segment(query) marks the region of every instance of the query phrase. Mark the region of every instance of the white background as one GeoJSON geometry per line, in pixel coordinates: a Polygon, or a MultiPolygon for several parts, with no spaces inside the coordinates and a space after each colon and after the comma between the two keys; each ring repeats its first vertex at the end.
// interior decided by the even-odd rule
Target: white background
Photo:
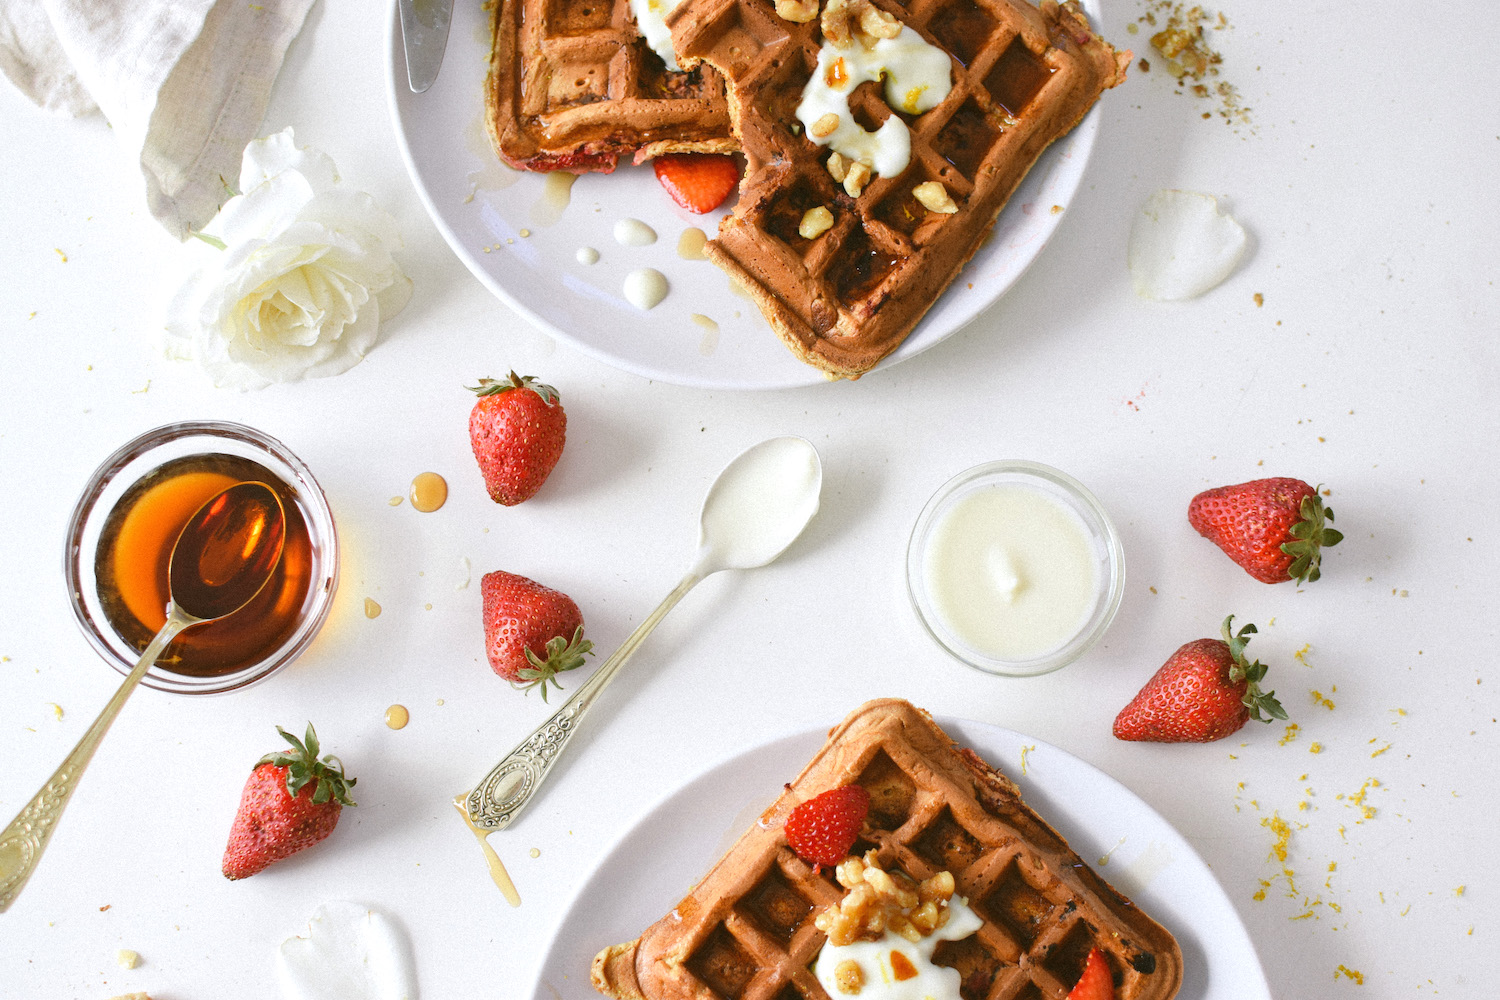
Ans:
{"type": "MultiPolygon", "coordinates": [[[[193,699],[139,691],[99,752],[29,887],[0,922],[0,994],[6,997],[272,997],[271,952],[326,899],[353,898],[389,911],[411,934],[425,997],[526,996],[569,897],[624,829],[691,776],[772,737],[833,723],[866,697],[902,695],[938,714],[998,724],[1058,746],[1118,779],[1166,817],[1208,861],[1249,930],[1276,997],[1486,996],[1497,918],[1495,619],[1497,374],[1500,117],[1491,93],[1495,11],[1477,2],[1414,17],[1410,4],[1238,4],[1212,39],[1251,119],[1232,126],[1156,70],[1105,96],[1102,129],[1084,183],[1037,264],[979,321],[927,353],[854,382],[756,394],[683,389],[612,370],[526,326],[471,278],[429,222],[398,154],[385,93],[387,10],[330,0],[314,8],[278,82],[264,131],[290,126],[399,218],[416,295],[365,362],[338,378],[245,394],[213,388],[195,365],[164,360],[157,331],[182,253],[140,206],[140,186],[103,121],[54,119],[0,88],[4,239],[0,246],[0,462],[10,487],[0,492],[0,810],[19,810],[75,742],[117,682],[73,627],[60,572],[64,521],[94,465],[136,432],[179,419],[243,420],[286,442],[328,491],[344,547],[342,584],[331,622],[303,659],[268,683],[232,697],[193,699]],[[507,908],[448,803],[551,711],[496,680],[482,659],[478,575],[504,567],[570,592],[601,650],[615,647],[687,569],[701,494],[721,464],[748,444],[784,432],[808,436],[825,460],[824,508],[804,539],[771,568],[707,581],[675,610],[607,696],[533,811],[494,841],[525,901],[507,908]],[[1011,456],[1046,461],[1086,482],[1124,534],[1130,577],[1119,619],[1100,646],[1065,671],[1033,680],[992,679],[945,658],[917,626],[902,589],[903,544],[921,504],[945,479],[972,464],[1011,456]],[[1233,613],[1262,627],[1253,645],[1300,730],[1254,725],[1218,745],[1158,746],[1115,742],[1110,720],[1170,652],[1233,613]],[[359,778],[357,801],[328,843],[239,884],[218,875],[224,841],[248,766],[309,719],[359,778]],[[1268,475],[1325,483],[1347,541],[1326,555],[1324,579],[1304,588],[1257,584],[1186,525],[1186,501],[1202,488],[1268,475]],[[1217,194],[1253,234],[1252,255],[1226,284],[1190,304],[1151,304],[1133,295],[1123,257],[1132,213],[1162,186],[1217,194]],[[468,451],[466,383],[516,367],[558,386],[570,416],[567,453],[538,498],[508,510],[487,500],[468,451]],[[431,516],[386,503],[426,469],[449,479],[451,500],[431,516]],[[1289,821],[1290,897],[1266,818],[1289,821]],[[382,724],[390,703],[411,708],[406,730],[382,724]],[[144,956],[134,971],[115,965],[119,947],[144,956]]],[[[1102,33],[1149,56],[1139,3],[1111,3],[1102,33]]],[[[670,900],[683,886],[625,885],[670,900]]]]}

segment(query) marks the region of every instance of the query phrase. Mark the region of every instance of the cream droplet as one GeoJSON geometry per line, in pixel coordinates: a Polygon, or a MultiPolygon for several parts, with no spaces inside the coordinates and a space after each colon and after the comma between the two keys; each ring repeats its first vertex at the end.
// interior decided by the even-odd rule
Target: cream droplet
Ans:
{"type": "Polygon", "coordinates": [[[446,501],[448,493],[447,483],[441,475],[431,472],[424,472],[417,475],[412,481],[410,488],[410,497],[413,507],[420,512],[429,513],[440,509],[446,501]]]}
{"type": "Polygon", "coordinates": [[[677,250],[679,257],[685,260],[708,260],[704,249],[707,239],[706,233],[697,227],[689,227],[683,231],[679,239],[677,250]]]}
{"type": "Polygon", "coordinates": [[[626,218],[618,221],[614,227],[614,237],[621,245],[636,247],[651,245],[657,241],[657,234],[650,226],[636,219],[626,218]]]}
{"type": "Polygon", "coordinates": [[[594,248],[585,246],[578,249],[575,255],[578,262],[582,264],[589,265],[597,263],[600,258],[600,254],[598,250],[594,248]]]}
{"type": "Polygon", "coordinates": [[[669,289],[665,276],[655,269],[649,268],[641,268],[630,273],[624,280],[624,292],[626,299],[639,308],[645,310],[652,309],[664,299],[669,289]]]}
{"type": "Polygon", "coordinates": [[[384,717],[386,726],[393,730],[399,730],[405,727],[409,721],[409,712],[407,708],[399,704],[393,704],[387,708],[384,717]]]}
{"type": "Polygon", "coordinates": [[[365,614],[368,619],[376,619],[381,613],[382,609],[380,605],[372,599],[367,597],[364,603],[364,610],[365,614]]]}

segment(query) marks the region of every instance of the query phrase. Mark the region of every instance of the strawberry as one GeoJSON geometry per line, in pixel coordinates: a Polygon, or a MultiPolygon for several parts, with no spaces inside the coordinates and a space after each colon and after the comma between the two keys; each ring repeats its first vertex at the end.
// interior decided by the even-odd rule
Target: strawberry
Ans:
{"type": "Polygon", "coordinates": [[[870,797],[864,786],[850,785],[828,790],[795,807],[787,817],[784,828],[788,843],[799,857],[819,865],[836,865],[844,860],[860,832],[869,808],[870,797]]]}
{"type": "Polygon", "coordinates": [[[1288,717],[1272,691],[1262,692],[1259,685],[1268,668],[1257,661],[1246,663],[1244,648],[1256,628],[1252,623],[1232,634],[1232,614],[1224,620],[1221,631],[1223,639],[1201,639],[1185,644],[1172,655],[1114,720],[1113,735],[1122,740],[1166,742],[1212,742],[1239,730],[1250,717],[1269,724],[1271,717],[1284,720],[1288,717]]]}
{"type": "Polygon", "coordinates": [[[278,726],[277,731],[293,749],[269,754],[258,761],[244,787],[222,864],[223,875],[230,880],[245,878],[282,859],[320,842],[334,830],[344,805],[355,806],[348,793],[357,780],[345,775],[342,763],[333,754],[319,758],[319,745],[313,726],[309,722],[303,742],[278,726]]]}
{"type": "Polygon", "coordinates": [[[566,416],[556,389],[511,372],[506,380],[480,379],[478,386],[468,387],[480,397],[470,413],[469,428],[470,442],[491,498],[509,507],[531,498],[542,486],[560,458],[565,444],[566,416]]]}
{"type": "Polygon", "coordinates": [[[1112,975],[1107,961],[1098,947],[1093,947],[1087,955],[1083,972],[1079,980],[1068,995],[1067,1000],[1114,1000],[1114,988],[1112,975]]]}
{"type": "Polygon", "coordinates": [[[738,186],[741,170],[732,155],[679,153],[658,156],[653,159],[653,168],[659,181],[676,203],[684,209],[697,214],[705,214],[719,207],[738,186]]]}
{"type": "Polygon", "coordinates": [[[1325,508],[1317,489],[1302,481],[1289,478],[1271,478],[1203,491],[1191,500],[1188,513],[1190,524],[1202,535],[1212,541],[1255,578],[1267,583],[1316,581],[1320,576],[1320,547],[1336,545],[1343,538],[1342,533],[1324,523],[1334,521],[1333,510],[1325,508]]]}
{"type": "Polygon", "coordinates": [[[562,689],[556,678],[559,673],[582,666],[585,654],[591,653],[593,643],[583,638],[583,619],[576,603],[566,595],[522,576],[496,570],[483,576],[481,585],[486,651],[491,666],[495,673],[528,691],[538,686],[545,702],[549,682],[562,689]]]}

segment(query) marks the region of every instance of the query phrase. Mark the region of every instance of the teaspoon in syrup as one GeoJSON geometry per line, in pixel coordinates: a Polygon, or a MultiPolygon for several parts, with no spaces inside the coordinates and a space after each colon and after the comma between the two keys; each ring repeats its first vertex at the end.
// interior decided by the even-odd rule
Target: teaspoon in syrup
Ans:
{"type": "Polygon", "coordinates": [[[167,619],[110,701],[48,781],[0,834],[0,913],[9,907],[32,874],[87,764],[131,693],[169,644],[184,629],[227,616],[250,602],[263,588],[280,561],[285,537],[285,513],[279,496],[263,482],[245,482],[231,486],[207,501],[186,523],[175,542],[169,561],[167,619]]]}

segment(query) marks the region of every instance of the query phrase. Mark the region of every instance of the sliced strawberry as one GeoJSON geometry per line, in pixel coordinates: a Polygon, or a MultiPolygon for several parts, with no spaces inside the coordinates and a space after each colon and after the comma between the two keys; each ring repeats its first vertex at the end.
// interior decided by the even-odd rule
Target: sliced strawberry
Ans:
{"type": "Polygon", "coordinates": [[[658,156],[651,161],[658,180],[677,204],[691,212],[701,214],[711,212],[722,204],[737,187],[740,177],[740,168],[732,155],[683,153],[658,156]]]}
{"type": "Polygon", "coordinates": [[[1078,982],[1069,994],[1067,1000],[1114,1000],[1114,989],[1112,976],[1109,966],[1100,949],[1096,947],[1091,949],[1087,956],[1083,972],[1078,982]]]}
{"type": "Polygon", "coordinates": [[[789,845],[804,860],[823,865],[835,865],[844,860],[859,834],[868,811],[870,800],[869,794],[861,785],[851,785],[828,790],[794,808],[787,818],[784,827],[789,845]]]}

